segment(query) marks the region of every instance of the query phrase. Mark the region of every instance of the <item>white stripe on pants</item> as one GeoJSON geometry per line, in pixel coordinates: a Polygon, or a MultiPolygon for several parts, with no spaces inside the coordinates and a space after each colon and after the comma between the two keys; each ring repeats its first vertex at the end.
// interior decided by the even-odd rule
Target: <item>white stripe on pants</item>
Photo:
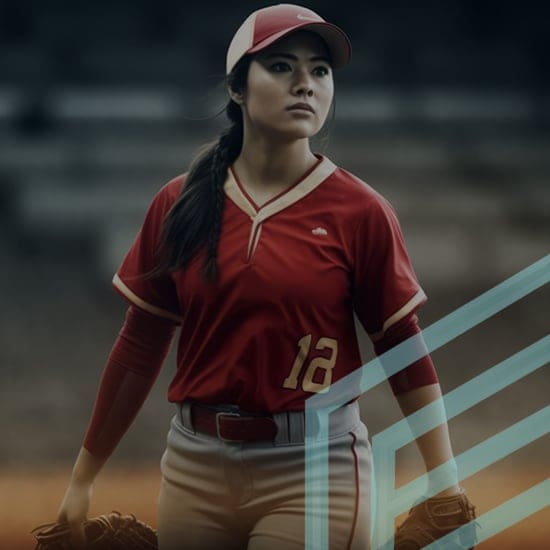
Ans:
{"type": "MultiPolygon", "coordinates": [[[[208,435],[197,434],[182,425],[178,414],[172,420],[167,439],[167,447],[161,461],[162,478],[158,514],[158,533],[160,550],[304,550],[304,443],[278,444],[271,442],[238,443],[221,441],[208,435]]],[[[357,411],[345,425],[331,426],[329,445],[329,550],[367,550],[369,538],[369,522],[371,453],[366,426],[360,421],[357,403],[352,403],[357,411]]]]}

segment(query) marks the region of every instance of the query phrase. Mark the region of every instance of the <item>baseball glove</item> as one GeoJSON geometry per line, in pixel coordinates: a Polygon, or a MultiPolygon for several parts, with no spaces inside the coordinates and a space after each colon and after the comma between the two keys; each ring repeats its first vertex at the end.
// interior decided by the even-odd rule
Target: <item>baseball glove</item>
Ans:
{"type": "MultiPolygon", "coordinates": [[[[95,550],[158,550],[158,545],[156,533],[150,526],[138,520],[132,515],[122,515],[118,512],[114,511],[109,514],[102,515],[85,521],[84,526],[86,541],[86,549],[95,550]]],[[[65,523],[52,523],[39,526],[31,531],[37,541],[36,550],[71,550],[73,546],[71,540],[71,530],[69,524],[65,523]]]]}
{"type": "MultiPolygon", "coordinates": [[[[433,542],[461,526],[475,520],[475,508],[470,502],[463,491],[456,495],[448,497],[437,497],[430,498],[412,507],[407,518],[397,529],[394,538],[394,550],[415,550],[420,549],[433,542]]],[[[446,550],[455,548],[462,549],[469,547],[473,550],[473,544],[476,540],[476,528],[477,524],[473,522],[465,535],[459,537],[454,544],[450,543],[440,546],[446,550]]]]}

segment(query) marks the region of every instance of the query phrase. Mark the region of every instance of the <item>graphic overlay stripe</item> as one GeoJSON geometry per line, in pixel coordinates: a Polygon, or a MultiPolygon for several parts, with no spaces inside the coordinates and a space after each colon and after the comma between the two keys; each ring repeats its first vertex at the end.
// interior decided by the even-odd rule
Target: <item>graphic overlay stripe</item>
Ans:
{"type": "MultiPolygon", "coordinates": [[[[543,509],[549,505],[550,485],[550,480],[546,479],[534,486],[477,518],[476,523],[480,526],[476,544],[480,543],[518,522],[543,509]]],[[[456,539],[471,529],[472,524],[466,524],[455,531],[424,548],[424,550],[440,550],[444,548],[456,548],[456,539]]]]}
{"type": "MultiPolygon", "coordinates": [[[[381,443],[373,443],[373,459],[376,473],[377,489],[372,505],[386,512],[374,518],[372,542],[372,548],[393,548],[393,527],[395,518],[420,499],[428,498],[448,487],[456,469],[458,479],[464,479],[547,434],[550,423],[550,407],[546,407],[500,432],[457,456],[452,464],[446,463],[419,477],[397,490],[393,489],[395,478],[395,447],[387,447],[381,452],[375,447],[381,443]],[[383,466],[388,457],[393,457],[391,469],[383,466]],[[378,453],[375,460],[374,452],[378,453]]],[[[474,533],[465,531],[462,535],[462,541],[467,549],[475,544],[474,533]]],[[[550,493],[546,497],[546,504],[550,503],[550,493]]]]}
{"type": "MultiPolygon", "coordinates": [[[[460,479],[464,479],[544,434],[545,426],[540,417],[549,414],[549,410],[542,411],[513,426],[457,457],[455,463],[446,463],[397,490],[394,489],[395,466],[395,454],[398,449],[435,427],[443,421],[452,418],[546,364],[550,361],[550,336],[544,338],[452,391],[442,397],[447,412],[446,416],[441,399],[435,401],[373,437],[373,461],[377,486],[371,502],[372,514],[379,510],[389,511],[383,517],[373,518],[373,544],[375,548],[393,536],[393,519],[406,510],[421,496],[429,497],[444,489],[456,480],[457,472],[460,479]]],[[[550,426],[549,418],[546,426],[550,426]]]]}
{"type": "Polygon", "coordinates": [[[354,506],[353,517],[348,542],[345,550],[350,550],[352,546],[358,519],[359,504],[360,492],[359,469],[359,461],[355,447],[356,440],[356,436],[351,432],[350,434],[352,438],[351,451],[353,456],[354,464],[354,477],[355,491],[354,506]]]}
{"type": "MultiPolygon", "coordinates": [[[[362,394],[421,357],[423,352],[420,340],[422,333],[410,338],[332,385],[328,391],[313,396],[306,401],[306,436],[305,440],[306,472],[306,550],[326,550],[328,542],[328,512],[326,496],[328,489],[328,465],[327,444],[312,435],[319,426],[319,433],[327,433],[329,416],[331,412],[357,396],[358,386],[362,394]],[[323,513],[314,515],[307,510],[319,509],[321,504],[323,513]]],[[[456,310],[424,330],[423,335],[428,353],[437,349],[550,281],[550,254],[456,310]]],[[[377,493],[388,495],[394,494],[395,448],[384,453],[384,444],[380,452],[373,443],[373,462],[375,454],[390,471],[391,486],[388,486],[388,475],[379,476],[375,462],[372,488],[373,502],[381,503],[377,493]]],[[[393,540],[393,518],[391,518],[391,529],[383,528],[389,514],[384,515],[381,528],[375,513],[375,506],[371,506],[373,533],[382,541],[381,532],[389,533],[393,540]]],[[[435,426],[445,420],[445,411],[439,399],[431,411],[436,413],[435,426]]],[[[521,352],[516,359],[528,362],[534,358],[528,356],[533,350],[531,346],[521,352]]],[[[528,424],[525,431],[528,440],[525,444],[537,437],[534,425],[528,424]]],[[[439,473],[444,471],[448,480],[457,464],[447,464],[440,467],[439,473]]],[[[467,408],[495,392],[493,385],[485,388],[485,397],[478,396],[478,401],[469,404],[467,408]]],[[[504,430],[502,437],[514,439],[519,433],[504,430]]],[[[463,470],[464,455],[469,456],[465,452],[457,460],[463,470]]],[[[432,470],[430,482],[433,489],[439,482],[434,482],[434,474],[432,470]]],[[[379,542],[373,541],[373,549],[385,547],[379,542]]],[[[468,398],[460,391],[455,398],[459,400],[468,398]]],[[[548,348],[547,340],[543,339],[539,344],[548,348]]]]}

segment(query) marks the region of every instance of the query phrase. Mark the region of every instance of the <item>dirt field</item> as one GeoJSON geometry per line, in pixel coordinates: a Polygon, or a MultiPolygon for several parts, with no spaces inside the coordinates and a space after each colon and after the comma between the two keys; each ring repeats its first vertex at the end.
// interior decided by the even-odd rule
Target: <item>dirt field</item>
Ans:
{"type": "MultiPolygon", "coordinates": [[[[45,471],[23,470],[0,473],[0,549],[5,550],[29,550],[33,548],[33,537],[28,533],[32,527],[53,520],[63,494],[69,474],[68,470],[53,469],[45,471]]],[[[123,468],[107,467],[97,480],[90,516],[115,509],[125,513],[132,512],[138,517],[154,526],[156,522],[155,509],[159,478],[158,468],[123,468]]],[[[522,475],[518,475],[518,469],[507,466],[491,468],[480,475],[469,478],[464,484],[480,515],[486,511],[534,485],[548,476],[547,468],[541,466],[522,469],[522,475]]],[[[550,537],[550,519],[547,508],[478,545],[481,550],[497,550],[517,549],[526,550],[547,548],[550,537]]]]}

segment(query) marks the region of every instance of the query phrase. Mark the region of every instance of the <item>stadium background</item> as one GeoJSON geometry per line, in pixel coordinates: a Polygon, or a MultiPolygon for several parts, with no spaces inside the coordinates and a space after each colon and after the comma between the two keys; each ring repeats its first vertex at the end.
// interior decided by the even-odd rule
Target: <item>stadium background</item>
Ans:
{"type": "MultiPolygon", "coordinates": [[[[0,548],[31,548],[30,527],[53,520],[89,417],[101,369],[123,319],[125,306],[109,287],[112,274],[134,236],[150,198],[165,181],[184,171],[194,151],[225,125],[223,77],[226,45],[244,17],[265,3],[145,1],[45,2],[0,2],[0,271],[2,285],[0,347],[0,548]]],[[[534,2],[372,0],[368,2],[303,2],[346,30],[354,46],[352,64],[336,74],[336,114],[328,129],[328,145],[316,139],[315,147],[389,197],[398,212],[418,276],[430,299],[420,315],[425,327],[549,253],[550,231],[550,74],[547,69],[548,13],[534,2]]],[[[146,405],[97,482],[92,514],[118,509],[154,522],[158,466],[172,409],[164,395],[175,364],[173,351],[146,405]]],[[[547,334],[550,291],[547,285],[432,354],[445,392],[449,391],[547,334]]],[[[461,452],[549,404],[547,366],[450,421],[455,453],[461,452]]],[[[548,477],[548,435],[463,482],[481,514],[548,477]]],[[[539,513],[485,542],[479,548],[540,548],[550,533],[539,513]]],[[[401,417],[395,402],[384,384],[361,397],[363,417],[373,435],[401,417]]],[[[399,452],[399,483],[421,471],[418,455],[412,445],[399,452]]],[[[362,341],[365,359],[373,355],[362,341]]]]}

